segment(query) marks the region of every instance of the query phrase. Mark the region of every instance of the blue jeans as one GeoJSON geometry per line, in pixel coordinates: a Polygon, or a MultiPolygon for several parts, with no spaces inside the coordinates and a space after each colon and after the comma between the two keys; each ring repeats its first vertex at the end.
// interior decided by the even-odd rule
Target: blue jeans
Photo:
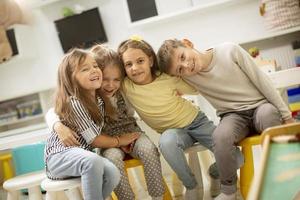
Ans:
{"type": "MultiPolygon", "coordinates": [[[[184,150],[190,147],[195,143],[198,142],[207,148],[211,151],[213,146],[212,138],[212,134],[215,128],[215,126],[212,121],[209,120],[203,112],[199,111],[197,116],[190,125],[185,127],[181,128],[168,129],[162,133],[159,142],[159,147],[161,152],[165,159],[177,175],[180,180],[182,181],[184,186],[188,189],[192,189],[197,186],[197,182],[187,162],[184,152],[184,150]]],[[[212,174],[218,174],[215,166],[212,174]]]]}
{"type": "Polygon", "coordinates": [[[113,190],[118,184],[120,179],[120,175],[119,171],[116,166],[112,164],[109,160],[100,156],[95,153],[85,150],[81,148],[75,147],[59,153],[50,156],[47,163],[47,167],[52,176],[60,178],[77,177],[81,177],[81,181],[83,194],[85,200],[100,200],[104,199],[110,195],[113,190]]]}

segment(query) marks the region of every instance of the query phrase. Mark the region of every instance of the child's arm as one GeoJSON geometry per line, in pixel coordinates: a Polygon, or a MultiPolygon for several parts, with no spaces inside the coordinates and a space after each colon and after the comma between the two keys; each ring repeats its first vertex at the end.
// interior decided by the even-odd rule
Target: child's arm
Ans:
{"type": "Polygon", "coordinates": [[[123,134],[122,136],[113,137],[103,133],[97,137],[95,139],[91,144],[93,147],[107,148],[120,147],[124,147],[134,142],[140,135],[139,133],[134,132],[132,133],[123,134]]]}
{"type": "Polygon", "coordinates": [[[80,145],[77,139],[78,139],[78,135],[68,127],[64,125],[60,122],[59,116],[55,113],[54,108],[50,108],[45,117],[46,121],[47,124],[50,129],[50,130],[54,130],[57,134],[62,143],[66,146],[78,146],[80,145]]]}
{"type": "Polygon", "coordinates": [[[178,94],[183,95],[197,95],[199,94],[199,90],[198,92],[192,85],[190,85],[187,83],[182,79],[178,77],[171,77],[174,78],[174,82],[176,89],[178,93],[178,94]]]}
{"type": "Polygon", "coordinates": [[[94,147],[107,148],[124,146],[129,144],[135,140],[139,137],[139,133],[130,133],[120,137],[112,137],[105,134],[101,134],[102,126],[101,127],[95,123],[92,119],[90,115],[85,108],[80,102],[77,98],[71,98],[71,104],[74,111],[76,124],[79,126],[79,132],[86,141],[89,144],[94,147]]]}
{"type": "Polygon", "coordinates": [[[126,95],[121,91],[122,98],[123,98],[125,102],[128,115],[131,116],[135,117],[137,120],[138,116],[137,118],[137,113],[136,113],[134,108],[131,103],[130,103],[126,97],[126,95]]]}
{"type": "Polygon", "coordinates": [[[251,81],[256,87],[265,97],[268,101],[276,107],[280,112],[284,123],[288,123],[293,121],[291,114],[291,113],[281,97],[277,92],[271,81],[267,75],[258,68],[258,67],[250,55],[243,49],[239,46],[235,44],[234,50],[235,48],[234,57],[235,58],[238,64],[246,75],[248,76],[251,81]]]}

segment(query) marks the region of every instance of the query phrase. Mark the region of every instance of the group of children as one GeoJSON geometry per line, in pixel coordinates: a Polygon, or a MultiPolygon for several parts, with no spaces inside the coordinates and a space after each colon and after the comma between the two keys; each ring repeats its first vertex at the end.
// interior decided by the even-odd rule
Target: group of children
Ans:
{"type": "Polygon", "coordinates": [[[257,67],[249,55],[240,46],[227,43],[216,46],[203,52],[197,51],[189,40],[166,40],[156,54],[151,46],[145,40],[134,38],[122,42],[116,51],[102,45],[96,45],[89,51],[74,49],[66,54],[58,69],[58,83],[55,106],[47,115],[47,122],[52,131],[45,148],[46,171],[49,178],[62,179],[81,176],[82,189],[85,200],[107,199],[113,190],[119,199],[135,199],[124,168],[124,158],[127,154],[142,161],[145,169],[145,174],[149,195],[155,200],[163,199],[164,189],[161,166],[158,149],[138,125],[133,115],[135,110],[145,123],[160,134],[159,147],[161,153],[186,188],[185,199],[199,199],[199,190],[197,182],[185,159],[184,150],[198,142],[214,153],[217,164],[212,164],[209,170],[212,186],[220,188],[221,193],[211,193],[219,200],[236,199],[236,171],[242,164],[242,156],[236,144],[253,130],[260,132],[271,126],[293,122],[290,112],[266,76],[257,67]],[[200,109],[184,98],[181,94],[201,94],[215,107],[221,120],[217,128],[200,109]],[[94,147],[99,151],[93,152],[94,147]]]}

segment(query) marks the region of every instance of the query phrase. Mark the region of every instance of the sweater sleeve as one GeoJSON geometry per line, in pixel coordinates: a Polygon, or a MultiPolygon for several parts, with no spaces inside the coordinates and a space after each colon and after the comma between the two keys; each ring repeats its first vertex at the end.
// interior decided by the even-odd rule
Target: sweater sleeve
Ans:
{"type": "Polygon", "coordinates": [[[54,127],[55,123],[60,121],[59,116],[55,113],[54,108],[50,108],[46,114],[45,117],[45,119],[49,129],[52,131],[54,131],[54,127]]]}
{"type": "Polygon", "coordinates": [[[179,93],[189,95],[198,95],[199,93],[194,87],[190,85],[182,79],[181,78],[173,77],[171,77],[175,80],[174,81],[175,86],[179,93]]]}
{"type": "Polygon", "coordinates": [[[271,80],[270,79],[265,73],[260,70],[250,55],[243,49],[238,45],[234,45],[233,50],[233,59],[240,67],[243,72],[247,75],[250,80],[256,87],[265,97],[266,99],[278,109],[281,114],[282,119],[285,120],[289,119],[292,117],[288,107],[287,106],[284,102],[282,98],[278,93],[273,85],[271,80]]]}

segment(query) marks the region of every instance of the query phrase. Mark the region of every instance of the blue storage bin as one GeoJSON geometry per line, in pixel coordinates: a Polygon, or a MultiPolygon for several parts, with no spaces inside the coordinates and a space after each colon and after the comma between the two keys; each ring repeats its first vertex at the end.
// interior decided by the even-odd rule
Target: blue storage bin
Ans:
{"type": "MultiPolygon", "coordinates": [[[[45,143],[35,143],[33,144],[25,145],[20,147],[14,148],[12,151],[12,156],[15,169],[15,173],[16,175],[20,175],[37,171],[41,171],[41,170],[45,169],[44,158],[44,153],[45,143]]],[[[23,193],[27,193],[27,189],[23,189],[25,190],[22,190],[23,193]]]]}
{"type": "Polygon", "coordinates": [[[19,147],[13,149],[12,151],[12,155],[15,168],[16,175],[20,175],[31,172],[43,170],[45,168],[44,159],[44,153],[45,143],[34,143],[36,144],[32,144],[19,147]]]}

